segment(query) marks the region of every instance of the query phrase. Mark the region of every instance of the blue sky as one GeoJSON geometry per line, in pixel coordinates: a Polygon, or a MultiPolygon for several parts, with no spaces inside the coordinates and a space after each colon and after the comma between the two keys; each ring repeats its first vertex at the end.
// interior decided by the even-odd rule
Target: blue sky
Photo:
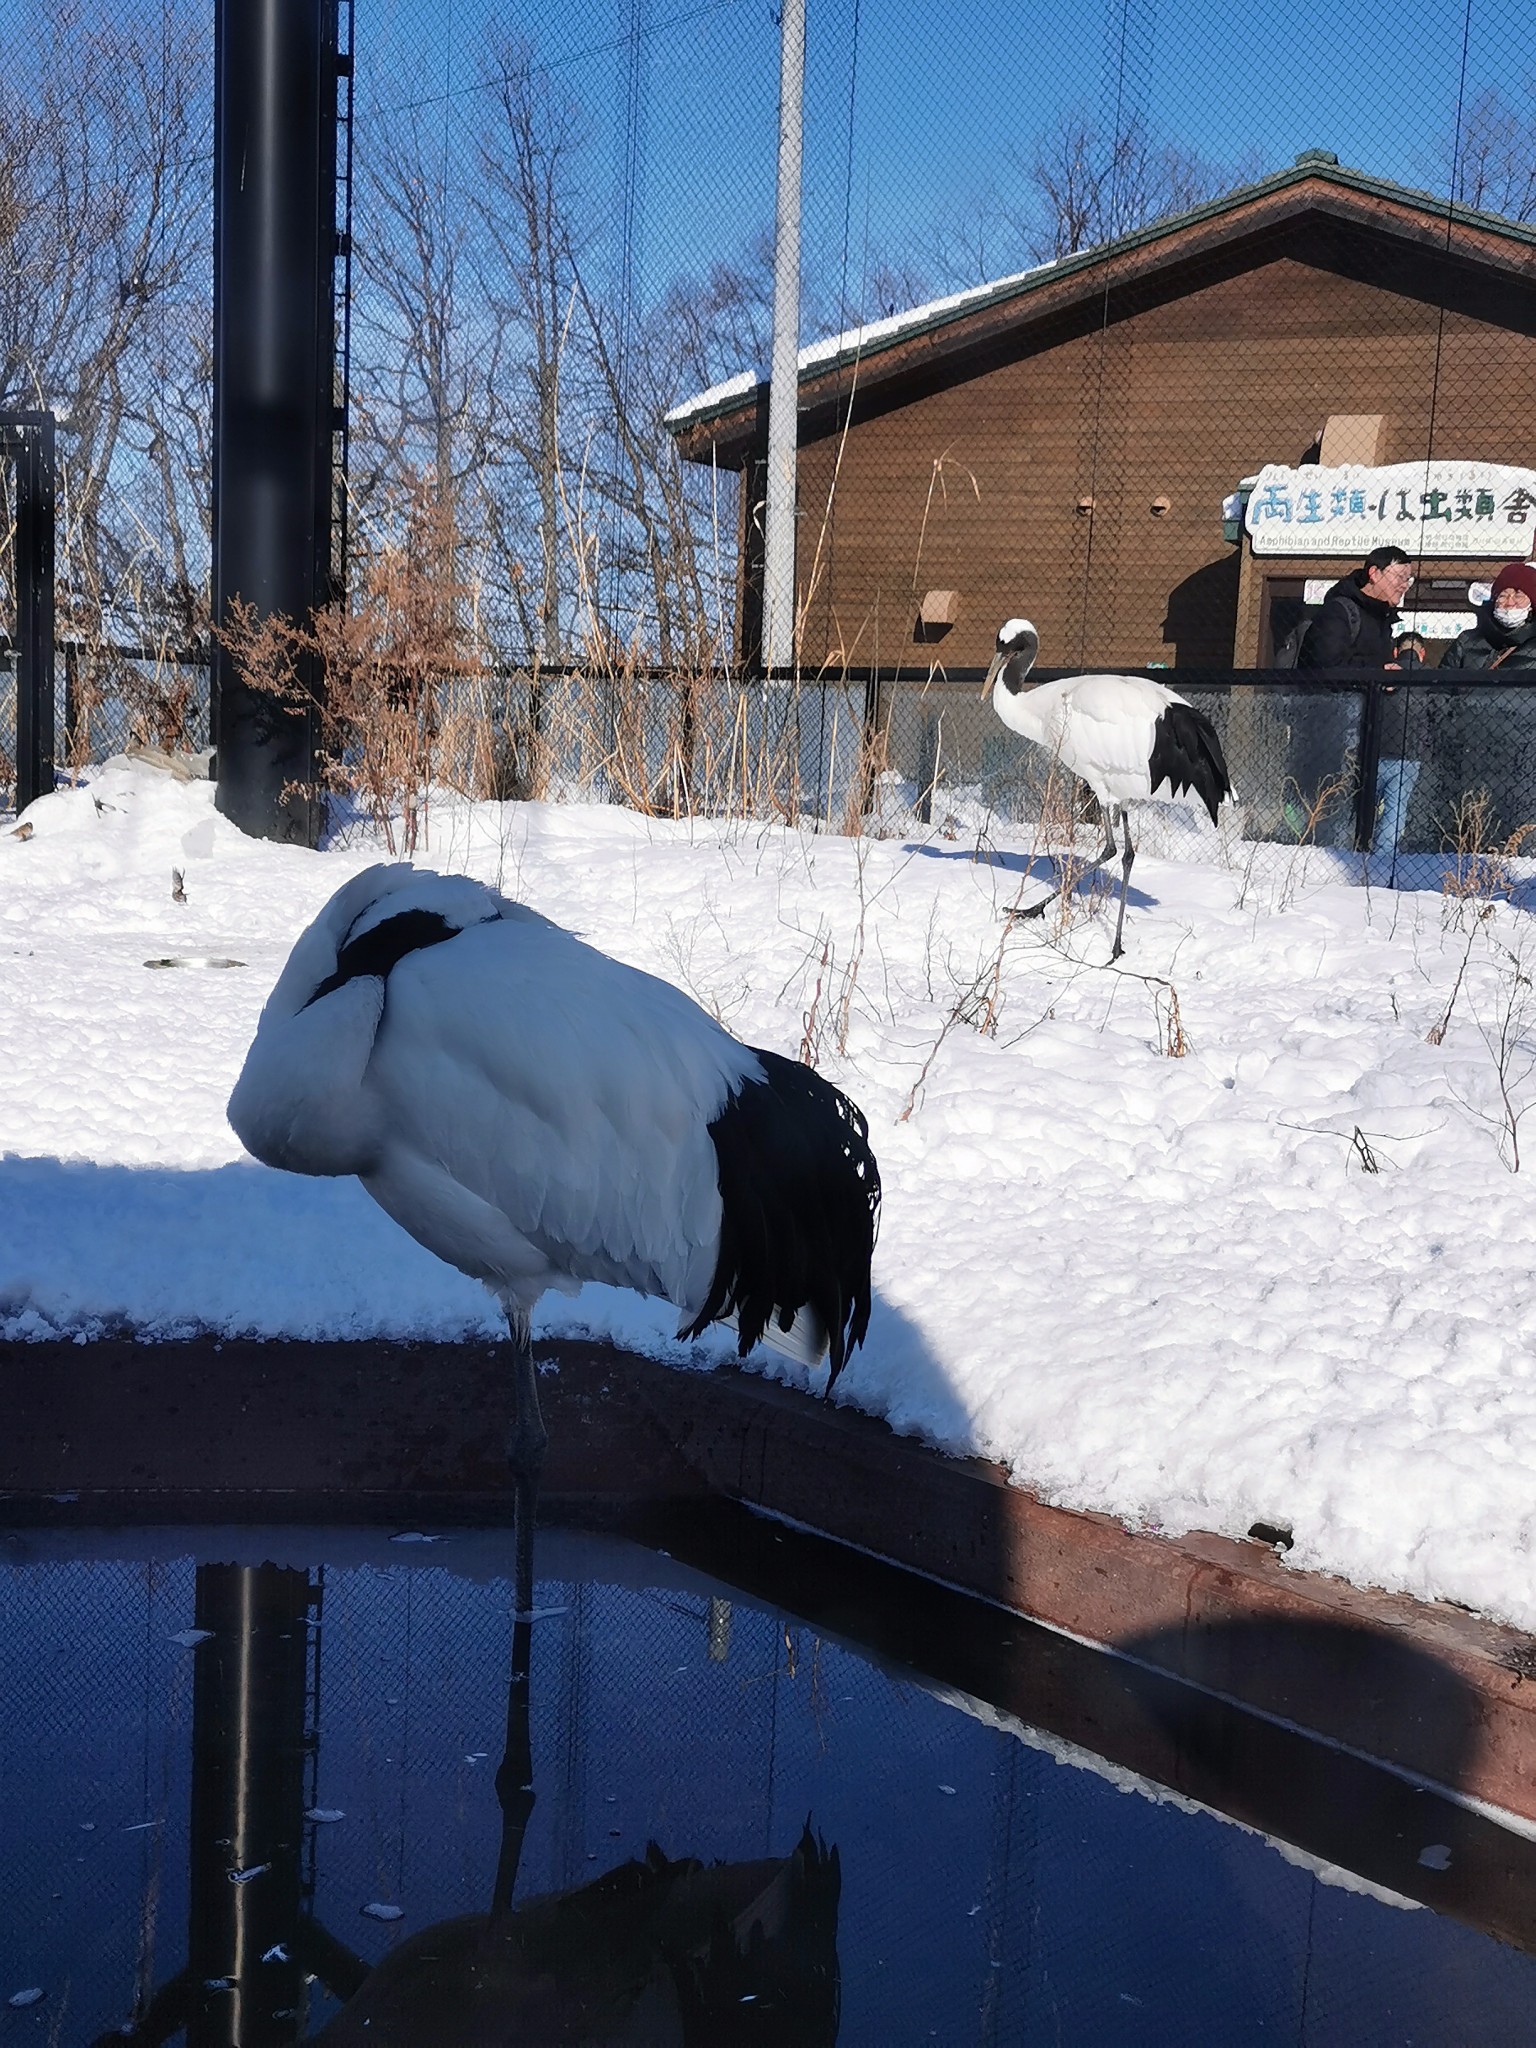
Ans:
{"type": "MultiPolygon", "coordinates": [[[[810,259],[835,276],[840,271],[846,218],[855,288],[867,239],[883,254],[925,262],[936,217],[964,206],[990,180],[1007,181],[1010,150],[1026,157],[1062,108],[1087,107],[1109,126],[1117,97],[1161,134],[1224,164],[1251,161],[1277,169],[1306,147],[1331,147],[1345,163],[1418,186],[1444,183],[1439,148],[1453,125],[1466,34],[1469,87],[1522,84],[1521,30],[1510,0],[1360,0],[1343,11],[1330,0],[1244,0],[1242,7],[1196,0],[1057,0],[1049,8],[992,0],[807,0],[806,244],[810,259]]],[[[446,117],[449,142],[469,131],[477,49],[490,19],[528,37],[583,107],[591,126],[591,182],[616,208],[623,185],[631,30],[641,23],[637,264],[643,289],[738,251],[747,235],[771,220],[778,79],[777,28],[766,0],[542,0],[499,11],[480,0],[356,0],[361,90],[383,105],[421,97],[446,117]]]]}

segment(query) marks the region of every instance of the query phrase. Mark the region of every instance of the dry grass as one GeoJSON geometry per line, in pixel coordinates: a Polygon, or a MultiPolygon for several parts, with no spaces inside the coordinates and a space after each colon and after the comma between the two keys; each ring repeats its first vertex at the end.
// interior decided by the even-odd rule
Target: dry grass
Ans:
{"type": "Polygon", "coordinates": [[[1444,838],[1444,849],[1449,858],[1441,883],[1446,923],[1463,927],[1469,911],[1500,900],[1511,900],[1520,879],[1511,864],[1520,857],[1529,857],[1536,834],[1536,823],[1526,823],[1501,838],[1493,830],[1492,799],[1484,787],[1465,792],[1455,803],[1444,838]]]}
{"type": "Polygon", "coordinates": [[[357,800],[380,832],[390,853],[414,853],[423,834],[430,797],[443,756],[445,698],[455,685],[479,680],[482,665],[463,623],[470,591],[453,577],[454,539],[445,511],[427,487],[417,488],[407,509],[402,537],[379,546],[365,563],[355,608],[326,607],[308,625],[275,615],[263,618],[237,599],[219,636],[248,685],[282,703],[313,712],[318,721],[320,781],[325,788],[357,800]]]}

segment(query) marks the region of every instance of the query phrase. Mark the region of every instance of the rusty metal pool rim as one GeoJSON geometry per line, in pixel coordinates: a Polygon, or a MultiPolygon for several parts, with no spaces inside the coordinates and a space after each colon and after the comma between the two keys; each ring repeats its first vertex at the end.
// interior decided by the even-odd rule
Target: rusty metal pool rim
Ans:
{"type": "MultiPolygon", "coordinates": [[[[543,1496],[550,1515],[613,1523],[642,1505],[736,1502],[981,1598],[1416,1778],[1536,1824],[1536,1638],[1447,1605],[1424,1603],[1288,1568],[1268,1545],[1197,1533],[1173,1540],[1039,1502],[985,1461],[947,1457],[871,1418],[743,1372],[682,1370],[593,1344],[565,1341],[537,1346],[551,1445],[543,1496]]],[[[351,1521],[497,1524],[509,1516],[502,1447],[510,1417],[509,1388],[494,1345],[194,1341],[147,1344],[128,1339],[6,1346],[0,1360],[0,1524],[351,1521]]]]}

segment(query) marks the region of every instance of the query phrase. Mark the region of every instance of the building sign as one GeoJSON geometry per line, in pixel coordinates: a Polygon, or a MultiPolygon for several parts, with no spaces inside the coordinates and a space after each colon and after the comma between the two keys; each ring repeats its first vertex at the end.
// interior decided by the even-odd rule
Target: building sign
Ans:
{"type": "Polygon", "coordinates": [[[1377,546],[1399,545],[1412,557],[1472,556],[1518,558],[1530,557],[1536,537],[1536,471],[1491,463],[1438,461],[1371,467],[1265,466],[1258,474],[1248,498],[1244,520],[1255,555],[1327,555],[1357,562],[1377,546]]]}

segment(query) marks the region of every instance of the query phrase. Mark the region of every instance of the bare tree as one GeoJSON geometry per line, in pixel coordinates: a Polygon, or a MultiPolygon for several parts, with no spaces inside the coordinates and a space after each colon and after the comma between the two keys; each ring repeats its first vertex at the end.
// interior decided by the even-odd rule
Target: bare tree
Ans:
{"type": "Polygon", "coordinates": [[[1230,180],[1191,151],[1175,143],[1154,141],[1140,115],[1132,119],[1117,133],[1107,133],[1080,110],[1063,113],[1032,154],[1029,175],[1038,223],[1030,251],[1039,261],[1062,257],[1115,239],[1160,218],[1186,210],[1223,188],[1230,180]]]}
{"type": "Polygon", "coordinates": [[[164,0],[157,20],[121,24],[54,3],[12,36],[0,89],[0,403],[52,409],[59,420],[59,624],[72,645],[70,664],[77,708],[112,688],[159,738],[181,729],[191,697],[183,679],[115,668],[108,649],[115,637],[183,646],[204,620],[209,500],[206,430],[211,322],[211,244],[207,186],[211,136],[211,51],[202,19],[164,0]]]}
{"type": "Polygon", "coordinates": [[[1112,132],[1079,107],[1062,113],[1028,153],[1014,145],[1004,151],[1005,177],[983,189],[967,206],[941,214],[932,242],[936,265],[946,281],[963,287],[1104,244],[1204,201],[1257,173],[1253,163],[1223,169],[1176,141],[1157,138],[1139,115],[1112,132]]]}
{"type": "Polygon", "coordinates": [[[1459,134],[1450,148],[1452,189],[1459,204],[1521,222],[1536,219],[1536,97],[1527,89],[1527,105],[1522,109],[1495,87],[1481,93],[1466,110],[1459,134]]]}
{"type": "Polygon", "coordinates": [[[505,559],[508,590],[523,619],[527,640],[547,662],[559,659],[567,636],[565,552],[582,547],[579,517],[562,493],[562,387],[569,329],[577,304],[576,268],[580,246],[580,164],[586,136],[582,117],[522,40],[506,38],[488,47],[486,63],[490,105],[479,145],[481,189],[474,203],[481,231],[481,287],[505,337],[506,366],[523,403],[510,403],[498,427],[499,461],[515,499],[532,494],[539,571],[531,595],[518,544],[520,523],[503,493],[498,536],[505,559]]]}
{"type": "Polygon", "coordinates": [[[771,343],[773,250],[771,233],[763,231],[752,237],[740,259],[713,261],[702,276],[678,275],[658,301],[658,324],[665,329],[681,382],[698,391],[737,371],[767,365],[771,343]]]}
{"type": "Polygon", "coordinates": [[[475,494],[490,457],[498,412],[501,328],[478,290],[470,247],[472,220],[443,137],[426,132],[418,107],[378,116],[369,126],[361,189],[353,347],[355,501],[365,518],[371,505],[395,506],[406,479],[430,479],[455,544],[466,519],[465,493],[475,494]]]}

